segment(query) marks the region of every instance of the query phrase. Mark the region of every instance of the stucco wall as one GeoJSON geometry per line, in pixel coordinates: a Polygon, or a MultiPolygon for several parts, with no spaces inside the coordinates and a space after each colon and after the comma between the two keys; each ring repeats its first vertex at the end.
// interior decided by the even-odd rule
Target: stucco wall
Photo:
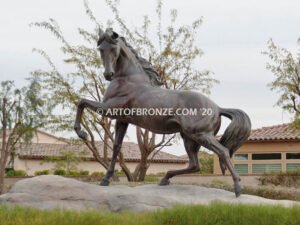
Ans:
{"type": "MultiPolygon", "coordinates": [[[[15,158],[14,169],[17,170],[22,170],[26,171],[29,176],[34,175],[35,171],[48,170],[52,170],[56,164],[51,162],[46,162],[42,160],[24,159],[15,158]]],[[[186,167],[187,166],[186,164],[164,163],[152,163],[149,168],[147,172],[148,174],[153,173],[155,174],[159,172],[166,172],[169,170],[173,170],[182,169],[186,167]]],[[[91,173],[97,171],[101,172],[101,171],[105,172],[105,170],[98,162],[92,161],[82,161],[78,166],[78,170],[87,170],[91,173]]],[[[127,162],[126,164],[129,169],[133,172],[137,164],[136,162],[127,162]]],[[[121,170],[119,164],[116,164],[116,169],[121,170]]]]}
{"type": "MultiPolygon", "coordinates": [[[[32,143],[41,143],[58,144],[66,144],[66,142],[57,138],[56,137],[51,135],[47,135],[47,134],[43,132],[37,131],[37,135],[36,132],[31,140],[32,143]]],[[[2,138],[0,138],[0,142],[2,142],[2,138]]],[[[8,134],[7,135],[8,137],[8,134]]]]}
{"type": "Polygon", "coordinates": [[[33,144],[34,143],[41,143],[58,144],[65,144],[67,143],[63,141],[58,139],[58,138],[53,137],[42,132],[37,131],[38,135],[34,135],[33,139],[31,140],[33,144]]]}
{"type": "MultiPolygon", "coordinates": [[[[282,155],[282,159],[280,160],[258,160],[252,161],[251,154],[248,155],[248,160],[242,160],[238,161],[233,159],[231,161],[234,163],[244,163],[249,164],[249,169],[248,167],[249,174],[251,174],[253,161],[256,164],[265,164],[278,163],[282,163],[282,171],[286,171],[286,163],[300,163],[300,160],[286,160],[286,152],[297,153],[295,152],[300,152],[300,142],[248,142],[250,143],[246,143],[235,153],[283,153],[282,155]]],[[[214,174],[222,174],[219,164],[219,160],[218,156],[214,153],[214,174]]],[[[229,174],[229,172],[227,169],[226,173],[229,174]]]]}

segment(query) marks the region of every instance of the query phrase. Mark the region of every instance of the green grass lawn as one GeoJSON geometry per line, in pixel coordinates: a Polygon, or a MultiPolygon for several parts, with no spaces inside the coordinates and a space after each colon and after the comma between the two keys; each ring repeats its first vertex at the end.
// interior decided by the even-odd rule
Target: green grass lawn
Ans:
{"type": "Polygon", "coordinates": [[[239,205],[234,205],[219,203],[215,203],[208,206],[199,205],[187,206],[177,206],[171,209],[166,209],[140,214],[129,212],[124,212],[120,214],[106,212],[90,211],[79,212],[54,210],[55,211],[43,211],[35,209],[16,207],[9,208],[4,206],[0,207],[0,225],[41,225],[45,224],[50,225],[94,225],[101,224],[105,225],[114,224],[134,225],[136,224],[140,225],[147,224],[151,225],[162,224],[178,225],[193,224],[232,225],[236,224],[247,225],[256,225],[254,224],[265,225],[279,224],[286,225],[293,224],[300,225],[300,207],[286,208],[275,206],[261,206],[239,205]]]}

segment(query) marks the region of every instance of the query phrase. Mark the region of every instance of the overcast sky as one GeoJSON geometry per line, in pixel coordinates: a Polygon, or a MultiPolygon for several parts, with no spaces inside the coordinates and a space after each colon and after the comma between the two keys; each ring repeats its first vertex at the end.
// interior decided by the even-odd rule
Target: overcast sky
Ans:
{"type": "MultiPolygon", "coordinates": [[[[243,1],[233,0],[165,0],[163,6],[163,25],[167,25],[169,9],[175,8],[179,10],[179,24],[189,24],[197,18],[203,16],[203,23],[197,36],[197,45],[206,53],[197,62],[197,67],[201,69],[208,69],[214,72],[214,78],[219,80],[220,84],[214,86],[210,97],[220,106],[228,108],[232,107],[242,109],[248,113],[251,119],[253,128],[290,122],[290,117],[278,107],[274,107],[279,95],[270,91],[267,85],[274,77],[265,67],[267,60],[266,56],[262,55],[261,51],[266,50],[268,40],[272,37],[276,44],[295,52],[297,48],[296,42],[300,35],[299,31],[300,17],[300,0],[262,0],[258,1],[252,0],[243,1]]],[[[12,0],[8,1],[0,0],[0,81],[10,79],[15,80],[18,86],[25,84],[25,79],[31,71],[40,68],[47,69],[49,65],[37,54],[32,52],[32,48],[40,48],[48,52],[61,71],[69,71],[68,67],[61,62],[61,54],[59,48],[59,42],[45,30],[29,27],[29,23],[53,18],[57,20],[68,40],[74,43],[81,43],[82,39],[77,34],[76,27],[83,27],[89,30],[93,30],[93,25],[85,14],[82,0],[70,1],[56,0],[46,1],[32,0],[20,1],[12,0]]],[[[120,7],[121,14],[125,19],[130,27],[139,26],[142,22],[143,15],[149,15],[155,25],[155,13],[156,1],[121,0],[120,7]]],[[[104,1],[89,0],[90,5],[97,19],[105,24],[108,19],[113,19],[112,15],[104,1]]],[[[171,147],[166,151],[176,154],[181,154],[185,152],[181,145],[171,147]]],[[[135,141],[135,128],[131,127],[129,133],[130,141],[135,141]]],[[[220,132],[229,124],[226,120],[220,132]]],[[[155,32],[155,26],[150,28],[150,31],[155,32]]]]}

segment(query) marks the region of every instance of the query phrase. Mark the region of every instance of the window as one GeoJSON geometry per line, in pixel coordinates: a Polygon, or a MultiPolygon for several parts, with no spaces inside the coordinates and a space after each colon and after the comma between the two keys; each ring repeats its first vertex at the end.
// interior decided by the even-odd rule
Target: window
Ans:
{"type": "Polygon", "coordinates": [[[286,159],[300,159],[300,153],[286,153],[286,159]]]}
{"type": "Polygon", "coordinates": [[[281,158],[281,153],[265,153],[261,154],[252,154],[252,160],[280,160],[281,158]]]}
{"type": "Polygon", "coordinates": [[[286,166],[286,171],[290,172],[291,171],[300,171],[300,163],[287,163],[286,166]]]}
{"type": "Polygon", "coordinates": [[[261,174],[265,173],[278,172],[282,171],[282,165],[280,164],[252,164],[252,173],[255,174],[261,174]]]}
{"type": "Polygon", "coordinates": [[[237,173],[242,174],[248,174],[248,164],[234,164],[234,167],[237,173]]]}
{"type": "Polygon", "coordinates": [[[234,160],[248,160],[248,154],[234,154],[234,160]]]}

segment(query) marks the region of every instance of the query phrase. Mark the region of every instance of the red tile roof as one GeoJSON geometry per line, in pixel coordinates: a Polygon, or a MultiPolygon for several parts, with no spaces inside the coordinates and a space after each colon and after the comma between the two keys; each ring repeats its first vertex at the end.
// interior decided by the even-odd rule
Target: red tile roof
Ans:
{"type": "Polygon", "coordinates": [[[267,127],[263,127],[258,129],[251,130],[251,134],[247,141],[251,142],[268,141],[300,141],[300,130],[298,130],[294,131],[294,130],[290,128],[290,124],[288,123],[289,124],[284,124],[267,127]]]}
{"type": "MultiPolygon", "coordinates": [[[[201,157],[201,159],[205,159],[206,160],[213,157],[213,154],[211,153],[206,152],[200,149],[198,156],[199,160],[201,157]]],[[[183,159],[189,160],[188,155],[186,154],[178,156],[183,159]]]]}
{"type": "MultiPolygon", "coordinates": [[[[91,152],[85,145],[81,144],[57,144],[37,143],[33,143],[29,145],[23,145],[18,148],[18,156],[21,158],[42,159],[53,156],[62,156],[62,153],[68,151],[75,151],[75,154],[82,157],[82,152],[84,152],[83,159],[94,160],[94,158],[91,152]]],[[[124,157],[125,161],[132,161],[136,162],[140,160],[140,152],[137,144],[132,142],[124,142],[122,145],[122,150],[124,157]]],[[[152,162],[171,163],[186,163],[188,160],[184,158],[164,152],[160,151],[154,157],[152,162]]],[[[97,148],[99,150],[100,156],[103,156],[103,142],[96,142],[97,148]]],[[[112,157],[112,151],[108,148],[108,158],[112,157]]],[[[149,157],[151,160],[152,154],[149,157]]]]}
{"type": "MultiPolygon", "coordinates": [[[[290,127],[291,123],[287,123],[287,124],[276,125],[268,127],[264,127],[256,129],[251,130],[251,134],[246,142],[258,142],[279,141],[300,141],[300,130],[294,130],[290,127]]],[[[222,136],[222,133],[221,135],[217,135],[217,139],[220,140],[222,136]]]]}

